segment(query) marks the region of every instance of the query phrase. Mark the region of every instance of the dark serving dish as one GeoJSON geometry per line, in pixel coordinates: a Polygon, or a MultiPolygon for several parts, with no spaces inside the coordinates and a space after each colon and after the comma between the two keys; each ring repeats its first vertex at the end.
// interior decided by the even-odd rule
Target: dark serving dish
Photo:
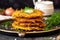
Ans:
{"type": "Polygon", "coordinates": [[[11,26],[12,22],[14,21],[12,20],[3,20],[5,21],[0,21],[0,31],[9,33],[18,34],[18,36],[25,36],[27,34],[35,34],[40,33],[38,34],[42,33],[40,34],[45,33],[49,33],[60,29],[60,27],[58,26],[57,26],[54,28],[50,30],[46,31],[24,31],[12,29],[11,26]],[[7,26],[10,26],[6,28],[4,27],[3,27],[2,23],[7,21],[11,21],[10,22],[11,24],[9,25],[7,26]]]}

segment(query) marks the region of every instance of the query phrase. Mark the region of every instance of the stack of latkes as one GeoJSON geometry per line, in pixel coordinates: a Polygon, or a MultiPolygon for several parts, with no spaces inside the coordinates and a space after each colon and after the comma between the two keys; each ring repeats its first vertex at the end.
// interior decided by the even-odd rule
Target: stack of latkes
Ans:
{"type": "Polygon", "coordinates": [[[17,10],[12,14],[14,15],[12,15],[14,20],[16,20],[12,23],[12,27],[16,29],[21,29],[26,31],[37,30],[44,30],[45,25],[43,21],[44,21],[43,16],[43,12],[39,10],[35,9],[33,9],[33,12],[29,13],[24,12],[24,10],[17,10]]]}

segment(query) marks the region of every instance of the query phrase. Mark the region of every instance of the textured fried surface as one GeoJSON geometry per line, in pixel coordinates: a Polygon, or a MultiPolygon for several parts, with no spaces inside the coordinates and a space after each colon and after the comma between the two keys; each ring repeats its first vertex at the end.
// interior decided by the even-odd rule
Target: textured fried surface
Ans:
{"type": "Polygon", "coordinates": [[[30,18],[40,16],[44,15],[43,14],[43,12],[39,10],[35,10],[31,13],[26,13],[22,10],[17,10],[11,15],[14,17],[23,17],[30,18]]]}
{"type": "Polygon", "coordinates": [[[17,10],[12,14],[14,15],[12,15],[14,20],[16,20],[12,23],[12,27],[16,29],[29,30],[29,31],[32,30],[43,30],[45,26],[44,22],[42,21],[44,21],[43,16],[43,12],[38,10],[34,10],[33,12],[28,14],[29,13],[26,13],[22,10],[17,10]]]}
{"type": "Polygon", "coordinates": [[[30,30],[28,31],[33,30],[43,30],[43,28],[35,27],[31,27],[27,26],[27,27],[16,24],[18,23],[14,23],[12,24],[13,28],[18,29],[27,30],[25,31],[30,30]]]}

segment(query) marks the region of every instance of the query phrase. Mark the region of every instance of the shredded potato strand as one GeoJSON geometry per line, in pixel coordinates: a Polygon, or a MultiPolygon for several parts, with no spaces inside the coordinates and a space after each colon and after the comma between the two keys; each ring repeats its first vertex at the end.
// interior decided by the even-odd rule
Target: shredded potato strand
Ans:
{"type": "Polygon", "coordinates": [[[29,30],[29,31],[32,30],[43,30],[44,28],[44,26],[46,26],[43,21],[43,12],[39,10],[35,9],[33,9],[34,11],[33,12],[28,14],[29,13],[25,13],[23,9],[19,10],[16,10],[12,15],[13,19],[16,20],[12,23],[12,27],[16,29],[29,30]],[[36,24],[38,26],[35,27],[36,24]],[[32,24],[33,26],[31,26],[32,24]],[[33,18],[34,18],[34,19],[33,20],[33,18]],[[28,22],[28,23],[27,24],[27,22],[28,22]],[[39,23],[36,23],[37,22],[39,23]]]}

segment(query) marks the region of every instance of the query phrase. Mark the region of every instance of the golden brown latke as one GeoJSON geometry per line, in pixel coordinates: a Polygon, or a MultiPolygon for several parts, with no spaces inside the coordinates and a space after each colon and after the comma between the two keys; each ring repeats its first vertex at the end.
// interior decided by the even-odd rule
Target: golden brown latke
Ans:
{"type": "Polygon", "coordinates": [[[32,13],[25,13],[23,9],[21,10],[16,10],[12,15],[13,19],[16,20],[12,23],[12,27],[16,29],[29,30],[29,31],[32,30],[43,30],[45,26],[45,23],[42,21],[44,21],[43,16],[43,12],[39,10],[35,9],[34,10],[32,13]]]}

